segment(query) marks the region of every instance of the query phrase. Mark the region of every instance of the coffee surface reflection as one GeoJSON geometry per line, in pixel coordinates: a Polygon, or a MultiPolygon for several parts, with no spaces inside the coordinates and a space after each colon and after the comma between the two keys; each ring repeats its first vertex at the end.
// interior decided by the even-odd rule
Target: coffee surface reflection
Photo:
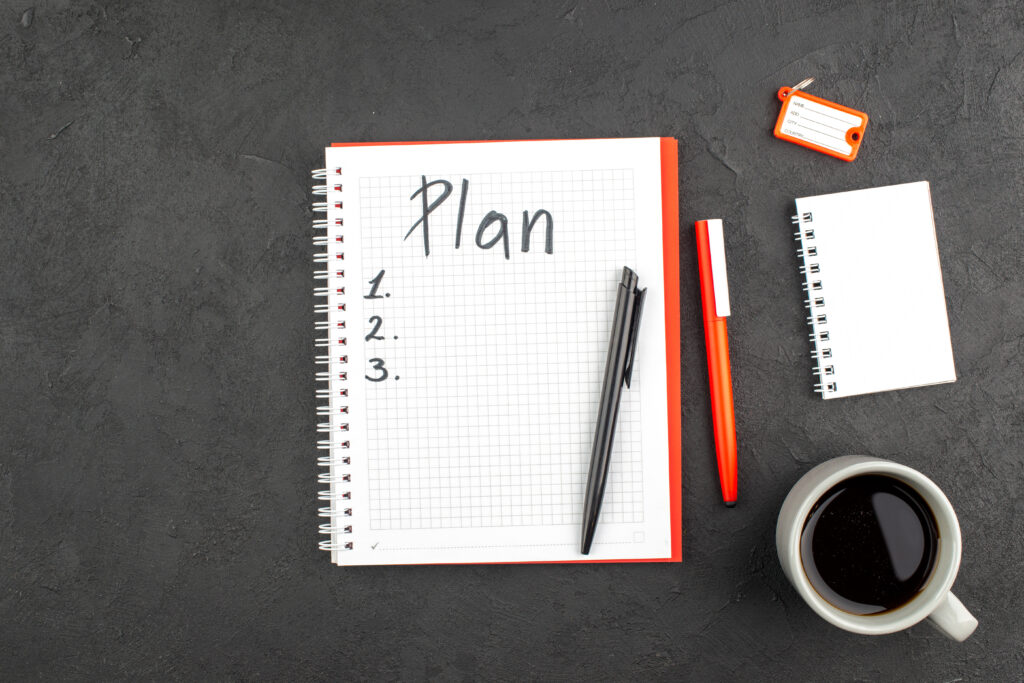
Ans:
{"type": "Polygon", "coordinates": [[[839,609],[858,615],[878,614],[896,609],[913,599],[926,585],[934,567],[940,541],[935,517],[926,503],[913,488],[893,477],[872,474],[853,477],[842,482],[826,492],[813,506],[804,525],[801,537],[801,559],[804,571],[815,590],[827,601],[839,609]]]}

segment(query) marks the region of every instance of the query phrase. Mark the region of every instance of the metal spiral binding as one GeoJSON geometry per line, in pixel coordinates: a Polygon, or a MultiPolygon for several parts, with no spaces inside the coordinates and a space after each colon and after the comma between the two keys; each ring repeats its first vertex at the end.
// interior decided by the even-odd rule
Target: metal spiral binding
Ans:
{"type": "Polygon", "coordinates": [[[319,533],[330,537],[319,542],[319,549],[327,551],[353,550],[354,542],[341,540],[342,536],[353,532],[351,504],[352,494],[347,485],[352,482],[351,457],[347,452],[351,441],[340,439],[349,429],[347,418],[349,406],[341,403],[348,395],[348,389],[340,384],[348,381],[348,372],[340,367],[348,363],[347,347],[346,320],[338,318],[346,313],[346,305],[332,298],[345,295],[344,270],[338,267],[344,259],[343,217],[330,215],[343,208],[339,194],[342,190],[342,183],[327,180],[329,176],[340,177],[341,169],[317,169],[312,172],[314,197],[323,197],[324,201],[312,202],[313,211],[325,217],[313,219],[313,246],[324,249],[314,253],[314,296],[324,302],[314,305],[316,332],[315,347],[323,350],[314,356],[316,382],[326,384],[316,390],[317,433],[327,437],[317,440],[317,449],[326,452],[316,460],[319,467],[326,469],[318,475],[318,483],[326,487],[319,491],[318,500],[327,504],[318,509],[319,517],[329,520],[319,525],[319,533]]]}
{"type": "Polygon", "coordinates": [[[829,333],[826,303],[827,293],[823,284],[821,264],[815,260],[818,256],[818,248],[815,242],[812,211],[792,216],[792,223],[798,227],[793,237],[802,245],[797,250],[797,255],[801,260],[800,272],[805,278],[803,289],[805,293],[805,307],[808,312],[806,322],[811,328],[809,338],[812,348],[811,354],[817,363],[813,372],[817,379],[813,390],[823,395],[837,392],[836,373],[829,333]]]}

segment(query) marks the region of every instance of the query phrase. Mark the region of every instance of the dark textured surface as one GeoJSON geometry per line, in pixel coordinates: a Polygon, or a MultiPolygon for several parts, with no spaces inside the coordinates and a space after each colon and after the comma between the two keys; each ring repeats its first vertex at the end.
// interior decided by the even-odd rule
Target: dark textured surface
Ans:
{"type": "MultiPolygon", "coordinates": [[[[629,3],[597,1],[499,7],[499,3],[201,3],[61,2],[0,8],[0,679],[461,677],[911,680],[1018,680],[1024,677],[1022,443],[1024,264],[1024,7],[1020,3],[824,2],[629,3]],[[666,135],[680,138],[684,405],[684,563],[680,565],[430,567],[338,569],[316,547],[309,175],[329,141],[626,136],[666,135]],[[931,180],[958,380],[955,384],[824,403],[810,392],[810,366],[789,217],[792,197],[921,179],[931,180]],[[966,549],[956,591],[982,623],[969,642],[956,646],[924,624],[894,636],[871,638],[842,633],[812,615],[780,573],[773,545],[774,516],[789,485],[814,464],[851,451],[892,457],[922,470],[944,487],[960,514],[966,549]],[[740,505],[732,511],[719,504],[712,450],[691,221],[706,216],[726,217],[734,312],[731,325],[741,456],[740,505]],[[774,139],[775,90],[811,74],[819,78],[811,92],[869,112],[871,120],[859,159],[850,165],[774,139]]],[[[880,247],[874,269],[890,269],[900,258],[880,247]]]]}

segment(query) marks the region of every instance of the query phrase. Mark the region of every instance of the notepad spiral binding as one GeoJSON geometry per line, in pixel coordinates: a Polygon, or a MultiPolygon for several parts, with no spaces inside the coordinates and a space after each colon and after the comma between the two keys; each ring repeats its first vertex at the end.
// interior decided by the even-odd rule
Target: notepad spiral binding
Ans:
{"type": "Polygon", "coordinates": [[[796,252],[802,263],[799,270],[806,280],[802,286],[805,293],[805,307],[808,313],[806,321],[811,328],[809,338],[812,348],[811,354],[816,363],[816,367],[813,372],[817,378],[814,388],[815,392],[825,395],[837,392],[836,365],[830,341],[825,287],[823,283],[824,277],[818,255],[818,247],[815,240],[812,212],[803,212],[791,217],[792,223],[798,227],[793,237],[802,245],[796,252]]]}
{"type": "Polygon", "coordinates": [[[348,431],[348,407],[347,370],[345,303],[339,299],[344,293],[344,270],[335,265],[344,260],[344,243],[341,192],[341,168],[313,170],[313,195],[325,200],[312,202],[313,213],[325,215],[313,220],[313,245],[325,249],[314,254],[314,295],[318,302],[314,305],[316,331],[315,346],[327,352],[315,355],[316,381],[327,385],[316,390],[317,433],[327,436],[317,440],[317,449],[326,453],[318,458],[318,466],[326,469],[318,475],[319,483],[328,487],[319,491],[318,500],[327,504],[318,509],[319,517],[329,520],[319,526],[320,533],[329,537],[319,543],[320,550],[329,551],[353,550],[353,542],[344,540],[344,535],[352,533],[352,515],[350,483],[352,475],[348,440],[342,440],[340,434],[348,431]]]}

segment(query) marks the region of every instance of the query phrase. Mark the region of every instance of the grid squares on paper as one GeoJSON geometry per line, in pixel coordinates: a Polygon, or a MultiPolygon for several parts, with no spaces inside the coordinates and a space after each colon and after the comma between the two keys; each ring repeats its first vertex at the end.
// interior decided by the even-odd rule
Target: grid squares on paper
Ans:
{"type": "MultiPolygon", "coordinates": [[[[426,219],[430,253],[425,255],[423,223],[404,238],[423,213],[421,197],[410,198],[423,182],[420,176],[360,178],[361,294],[369,293],[370,281],[383,270],[378,299],[364,300],[363,336],[372,332],[371,316],[380,316],[379,338],[366,341],[366,358],[381,358],[388,378],[377,383],[365,380],[370,527],[374,529],[424,529],[579,524],[616,290],[623,266],[636,262],[633,178],[630,169],[450,175],[451,193],[426,219]],[[506,260],[501,239],[491,249],[480,248],[498,235],[500,223],[492,223],[476,238],[482,219],[493,209],[507,217],[509,256],[506,260]],[[545,254],[545,219],[537,219],[524,253],[523,220],[542,208],[552,214],[553,254],[545,254]],[[460,248],[454,248],[463,177],[468,181],[460,248]]],[[[622,393],[611,470],[602,510],[602,523],[643,522],[643,481],[639,378],[634,376],[633,388],[622,393]]],[[[426,190],[430,202],[442,195],[441,185],[426,190]]],[[[383,374],[368,363],[365,375],[376,377],[383,374]]]]}

